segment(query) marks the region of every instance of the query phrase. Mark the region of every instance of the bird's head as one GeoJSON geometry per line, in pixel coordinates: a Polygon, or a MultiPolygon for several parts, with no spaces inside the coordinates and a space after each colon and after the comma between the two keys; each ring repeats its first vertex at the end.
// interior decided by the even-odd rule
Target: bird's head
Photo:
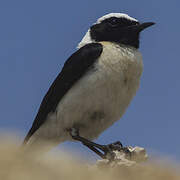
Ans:
{"type": "Polygon", "coordinates": [[[93,42],[108,41],[113,42],[130,46],[137,48],[139,48],[139,36],[140,32],[146,28],[151,26],[156,23],[151,22],[141,23],[140,23],[135,19],[131,17],[126,14],[118,13],[110,13],[98,19],[96,23],[92,25],[80,43],[79,42],[79,47],[81,47],[86,44],[89,43],[93,42]]]}

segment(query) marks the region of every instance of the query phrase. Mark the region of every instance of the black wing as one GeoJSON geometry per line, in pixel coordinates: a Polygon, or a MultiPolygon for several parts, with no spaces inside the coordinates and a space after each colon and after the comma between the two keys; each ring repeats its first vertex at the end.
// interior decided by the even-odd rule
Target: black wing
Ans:
{"type": "Polygon", "coordinates": [[[54,81],[43,99],[38,112],[30,130],[24,140],[24,145],[34,133],[45,121],[48,114],[55,111],[58,104],[63,97],[72,86],[86,73],[89,68],[93,66],[94,63],[101,54],[102,52],[102,45],[98,43],[90,43],[81,48],[77,51],[66,61],[62,70],[54,81]]]}

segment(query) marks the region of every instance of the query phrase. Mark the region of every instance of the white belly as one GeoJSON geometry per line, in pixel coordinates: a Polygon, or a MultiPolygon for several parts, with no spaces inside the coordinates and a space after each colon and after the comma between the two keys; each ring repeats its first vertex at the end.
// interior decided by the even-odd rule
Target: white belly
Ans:
{"type": "Polygon", "coordinates": [[[136,92],[139,86],[139,82],[143,67],[142,62],[141,54],[136,50],[132,48],[126,48],[125,50],[118,46],[111,43],[102,42],[103,47],[103,51],[100,57],[95,66],[95,69],[89,72],[71,88],[58,105],[55,113],[49,115],[46,121],[33,136],[48,139],[52,139],[58,141],[72,140],[69,134],[66,130],[73,127],[78,128],[81,136],[91,139],[97,138],[102,132],[110,126],[116,121],[119,120],[125,111],[136,92]]]}

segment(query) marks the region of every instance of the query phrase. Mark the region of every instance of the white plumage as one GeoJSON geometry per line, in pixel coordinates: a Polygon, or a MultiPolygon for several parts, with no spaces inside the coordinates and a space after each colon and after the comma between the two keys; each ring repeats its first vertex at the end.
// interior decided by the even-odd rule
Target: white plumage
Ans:
{"type": "Polygon", "coordinates": [[[106,129],[119,119],[124,113],[136,92],[139,86],[140,77],[143,70],[142,57],[139,51],[133,47],[121,46],[108,42],[100,42],[103,46],[103,51],[95,66],[95,70],[89,72],[68,91],[59,104],[55,113],[49,115],[46,121],[33,135],[28,142],[28,145],[37,144],[39,140],[43,138],[52,142],[59,143],[68,140],[72,140],[67,129],[73,127],[79,127],[80,135],[89,139],[95,139],[106,129]]]}

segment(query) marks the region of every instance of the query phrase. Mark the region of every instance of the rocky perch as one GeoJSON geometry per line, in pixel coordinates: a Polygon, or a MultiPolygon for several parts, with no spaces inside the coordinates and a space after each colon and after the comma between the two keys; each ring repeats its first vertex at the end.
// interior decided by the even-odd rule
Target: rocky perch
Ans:
{"type": "Polygon", "coordinates": [[[145,162],[148,158],[148,156],[145,149],[141,147],[133,147],[129,146],[124,148],[126,150],[114,150],[106,155],[106,159],[99,160],[96,162],[96,166],[99,168],[107,167],[108,166],[113,168],[116,167],[130,167],[136,165],[141,162],[145,162]]]}

